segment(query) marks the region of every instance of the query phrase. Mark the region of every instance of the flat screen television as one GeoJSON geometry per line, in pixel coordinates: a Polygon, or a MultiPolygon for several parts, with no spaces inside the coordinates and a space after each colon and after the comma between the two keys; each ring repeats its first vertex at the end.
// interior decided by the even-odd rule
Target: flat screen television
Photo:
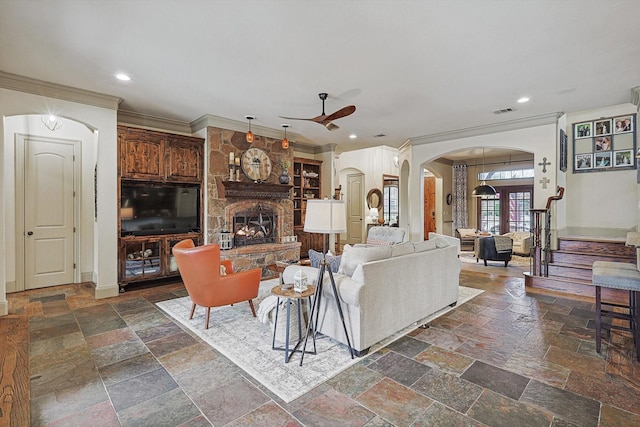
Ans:
{"type": "Polygon", "coordinates": [[[200,232],[200,186],[191,184],[162,184],[140,183],[121,183],[121,236],[132,235],[136,236],[162,234],[182,233],[194,231],[200,232]]]}

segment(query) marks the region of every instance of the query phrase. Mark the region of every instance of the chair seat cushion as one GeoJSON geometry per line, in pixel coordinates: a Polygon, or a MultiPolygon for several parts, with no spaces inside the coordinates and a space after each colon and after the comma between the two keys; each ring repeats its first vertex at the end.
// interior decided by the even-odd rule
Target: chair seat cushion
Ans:
{"type": "Polygon", "coordinates": [[[594,267],[592,271],[592,285],[610,288],[636,291],[640,291],[640,272],[635,269],[598,267],[594,267]]]}

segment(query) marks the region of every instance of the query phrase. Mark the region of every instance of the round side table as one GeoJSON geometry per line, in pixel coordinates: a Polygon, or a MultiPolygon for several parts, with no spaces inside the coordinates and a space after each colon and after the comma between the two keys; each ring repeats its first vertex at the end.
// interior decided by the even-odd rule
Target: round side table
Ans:
{"type": "MultiPolygon", "coordinates": [[[[309,306],[311,308],[311,297],[315,292],[315,286],[310,284],[305,292],[295,292],[292,284],[290,289],[282,289],[279,284],[271,289],[271,293],[278,297],[276,308],[272,346],[272,350],[280,350],[285,352],[285,363],[289,362],[291,355],[295,352],[301,352],[298,348],[303,341],[302,328],[302,308],[301,304],[304,298],[308,298],[309,306]],[[285,343],[285,347],[276,347],[275,342],[276,341],[277,323],[281,298],[286,298],[286,318],[285,343]],[[298,340],[291,349],[289,341],[290,333],[290,323],[291,319],[290,312],[293,301],[296,301],[298,316],[298,340]]],[[[314,352],[306,352],[314,355],[316,351],[315,342],[315,333],[313,333],[314,352]]]]}

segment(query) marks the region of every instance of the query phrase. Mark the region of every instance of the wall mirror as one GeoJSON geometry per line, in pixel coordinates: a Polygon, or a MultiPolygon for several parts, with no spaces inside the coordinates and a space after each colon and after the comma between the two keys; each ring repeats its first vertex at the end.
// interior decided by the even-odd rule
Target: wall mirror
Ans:
{"type": "Polygon", "coordinates": [[[387,175],[383,175],[383,191],[382,214],[386,225],[398,227],[399,217],[399,180],[398,176],[387,175]]]}
{"type": "Polygon", "coordinates": [[[369,209],[374,208],[380,209],[382,205],[382,192],[377,188],[373,188],[368,192],[366,200],[367,200],[367,205],[369,209]]]}

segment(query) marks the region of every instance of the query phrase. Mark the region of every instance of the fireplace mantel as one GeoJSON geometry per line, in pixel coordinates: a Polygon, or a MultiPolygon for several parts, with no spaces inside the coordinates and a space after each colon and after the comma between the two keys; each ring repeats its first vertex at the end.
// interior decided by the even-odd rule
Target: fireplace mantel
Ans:
{"type": "Polygon", "coordinates": [[[262,199],[290,199],[290,190],[294,187],[290,185],[267,183],[238,182],[236,181],[223,181],[225,192],[225,198],[239,198],[262,199]]]}

